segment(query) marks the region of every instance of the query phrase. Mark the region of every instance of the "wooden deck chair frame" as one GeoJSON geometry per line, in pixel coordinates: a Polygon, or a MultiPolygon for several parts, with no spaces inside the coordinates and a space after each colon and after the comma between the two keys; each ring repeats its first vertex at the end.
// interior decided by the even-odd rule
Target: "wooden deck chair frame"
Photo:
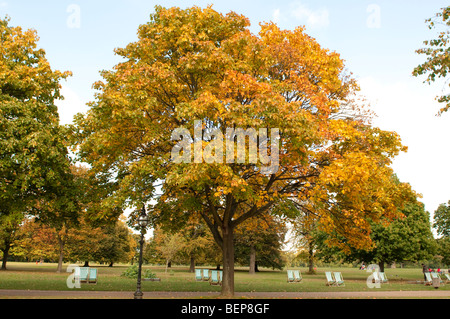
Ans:
{"type": "Polygon", "coordinates": [[[339,286],[345,286],[345,282],[344,280],[341,272],[334,272],[333,274],[336,281],[336,285],[339,286]]]}
{"type": "Polygon", "coordinates": [[[336,281],[333,276],[332,272],[327,272],[329,271],[325,272],[326,279],[327,281],[326,285],[329,286],[334,286],[336,285],[336,281]]]}
{"type": "Polygon", "coordinates": [[[293,270],[293,273],[295,282],[301,282],[302,280],[302,278],[300,270],[293,270]]]}

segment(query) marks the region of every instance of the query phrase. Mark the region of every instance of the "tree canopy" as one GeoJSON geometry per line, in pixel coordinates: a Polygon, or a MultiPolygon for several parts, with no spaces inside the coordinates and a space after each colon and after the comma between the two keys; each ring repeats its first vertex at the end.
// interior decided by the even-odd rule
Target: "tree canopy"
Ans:
{"type": "Polygon", "coordinates": [[[69,76],[70,72],[53,71],[45,56],[45,50],[37,48],[38,37],[35,31],[31,30],[24,31],[19,27],[10,27],[8,19],[0,20],[0,199],[0,214],[8,214],[12,212],[25,211],[30,201],[35,201],[45,196],[54,198],[63,187],[65,182],[71,180],[67,175],[69,171],[69,162],[63,129],[59,124],[59,119],[55,100],[62,99],[59,82],[69,76]]]}
{"type": "MultiPolygon", "coordinates": [[[[425,81],[429,84],[440,78],[446,78],[450,69],[450,58],[449,54],[450,50],[450,7],[445,7],[432,18],[426,20],[430,29],[433,29],[443,27],[438,36],[437,39],[423,41],[426,47],[417,50],[417,54],[423,54],[427,56],[427,60],[415,68],[413,72],[413,76],[428,75],[425,81]]],[[[450,109],[450,94],[445,94],[437,98],[438,102],[446,104],[439,112],[440,115],[450,109]]]]}
{"type": "Polygon", "coordinates": [[[284,214],[278,207],[288,199],[304,210],[310,211],[319,219],[324,231],[343,236],[347,241],[334,243],[361,248],[371,246],[370,222],[393,219],[399,216],[398,208],[412,192],[408,184],[396,184],[391,180],[392,170],[389,166],[394,156],[406,150],[397,134],[372,127],[364,110],[353,100],[358,85],[345,70],[344,62],[337,53],[323,48],[300,27],[293,30],[283,30],[273,23],[262,23],[259,34],[251,34],[249,19],[233,12],[224,15],[210,8],[165,8],[157,6],[148,23],[139,26],[137,41],[115,51],[124,60],[111,70],[101,72],[104,80],[94,84],[98,92],[87,113],[76,117],[77,146],[80,158],[92,166],[92,171],[106,180],[113,181],[109,202],[137,207],[155,197],[158,203],[149,210],[155,223],[172,222],[195,215],[206,223],[223,253],[224,274],[222,294],[232,296],[234,289],[234,229],[245,221],[260,217],[265,213],[284,214]],[[267,132],[258,136],[259,157],[251,152],[252,136],[243,136],[250,146],[242,162],[233,160],[240,150],[226,148],[225,156],[219,137],[225,137],[233,144],[241,138],[240,132],[267,132]],[[182,162],[173,161],[171,155],[177,144],[176,129],[182,129],[188,146],[184,150],[182,162]],[[161,194],[156,196],[156,184],[161,184],[161,194]]]}

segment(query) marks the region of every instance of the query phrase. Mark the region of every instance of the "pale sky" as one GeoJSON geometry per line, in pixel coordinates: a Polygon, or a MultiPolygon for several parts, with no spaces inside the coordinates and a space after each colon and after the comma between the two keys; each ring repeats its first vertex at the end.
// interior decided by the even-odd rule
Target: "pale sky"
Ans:
{"type": "Polygon", "coordinates": [[[110,1],[62,0],[0,0],[0,17],[10,16],[12,25],[36,29],[40,38],[39,46],[45,49],[52,68],[64,71],[71,70],[74,76],[62,83],[62,92],[66,100],[58,103],[62,124],[72,123],[73,114],[87,111],[86,103],[93,100],[92,84],[100,79],[99,70],[110,69],[120,61],[113,53],[114,48],[123,47],[137,39],[136,33],[139,25],[148,22],[155,5],[187,7],[194,5],[204,7],[211,3],[214,9],[223,13],[234,11],[248,17],[252,24],[251,30],[256,33],[259,29],[259,22],[270,21],[276,22],[282,29],[291,29],[305,24],[307,33],[317,39],[321,46],[340,53],[348,69],[360,83],[362,93],[369,101],[372,109],[378,116],[373,123],[380,128],[399,133],[405,145],[409,147],[408,153],[398,156],[392,166],[402,182],[409,182],[416,191],[422,194],[426,209],[432,214],[440,204],[450,200],[450,170],[447,163],[450,153],[446,140],[450,135],[450,113],[439,117],[435,116],[442,105],[435,101],[436,96],[443,93],[444,83],[429,85],[423,83],[424,78],[412,77],[412,70],[426,59],[414,51],[424,46],[422,41],[436,38],[438,30],[429,30],[424,21],[448,5],[448,1],[433,0],[425,1],[388,0],[382,1],[331,0],[273,1],[232,0],[220,1],[161,1],[125,0],[110,1]]]}

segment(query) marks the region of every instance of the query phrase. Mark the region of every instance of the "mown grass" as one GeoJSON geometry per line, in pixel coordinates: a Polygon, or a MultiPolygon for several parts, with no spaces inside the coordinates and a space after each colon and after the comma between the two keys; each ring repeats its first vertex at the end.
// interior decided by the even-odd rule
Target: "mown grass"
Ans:
{"type": "MultiPolygon", "coordinates": [[[[370,273],[354,268],[337,267],[335,268],[318,268],[316,274],[306,274],[307,268],[300,268],[303,278],[302,283],[288,283],[286,271],[263,270],[251,276],[245,268],[237,268],[235,272],[235,292],[294,292],[298,291],[305,292],[342,291],[368,291],[366,280],[370,273]],[[345,282],[345,287],[330,287],[326,286],[324,271],[341,271],[345,282]]],[[[69,291],[66,281],[70,273],[65,272],[68,265],[64,266],[62,273],[56,273],[56,264],[47,264],[37,265],[33,263],[20,263],[8,262],[8,270],[0,272],[0,289],[49,290],[69,291]]],[[[162,280],[158,282],[142,281],[142,291],[198,291],[202,292],[213,291],[220,291],[220,286],[212,286],[207,282],[195,282],[194,274],[189,272],[187,267],[174,267],[166,273],[164,267],[150,266],[144,266],[143,269],[150,269],[162,280]]],[[[91,264],[98,269],[98,281],[97,285],[89,284],[82,284],[80,290],[107,291],[136,291],[136,280],[127,278],[120,275],[128,268],[128,265],[117,265],[113,267],[91,264]]],[[[389,284],[383,284],[377,290],[383,291],[433,290],[433,287],[420,284],[410,283],[424,279],[420,268],[390,269],[385,270],[389,280],[389,284]]],[[[442,290],[450,290],[450,283],[440,288],[442,290]]]]}

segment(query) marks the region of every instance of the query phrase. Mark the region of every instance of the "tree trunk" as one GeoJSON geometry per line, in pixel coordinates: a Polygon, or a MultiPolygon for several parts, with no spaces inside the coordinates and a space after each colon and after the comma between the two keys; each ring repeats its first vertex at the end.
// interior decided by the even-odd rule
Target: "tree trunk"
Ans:
{"type": "Polygon", "coordinates": [[[85,267],[89,267],[89,261],[85,261],[84,265],[82,266],[85,267]]]}
{"type": "Polygon", "coordinates": [[[249,274],[255,274],[256,270],[256,251],[254,245],[251,245],[250,248],[250,261],[249,270],[249,274]]]}
{"type": "Polygon", "coordinates": [[[5,247],[3,250],[2,248],[3,256],[1,270],[6,270],[7,268],[6,269],[7,260],[9,255],[9,251],[11,246],[9,242],[5,241],[5,247]]]}
{"type": "Polygon", "coordinates": [[[380,270],[378,271],[383,272],[384,272],[385,265],[384,261],[380,261],[378,264],[380,270]]]}
{"type": "Polygon", "coordinates": [[[222,247],[223,253],[223,276],[222,289],[221,293],[223,297],[234,297],[234,251],[233,232],[233,228],[226,224],[223,228],[223,243],[222,247]]]}
{"type": "Polygon", "coordinates": [[[58,273],[62,272],[62,268],[64,256],[64,245],[65,243],[63,239],[59,236],[57,236],[59,247],[59,257],[58,264],[56,272],[58,273]]]}
{"type": "Polygon", "coordinates": [[[194,273],[195,271],[195,259],[194,254],[191,254],[190,257],[190,266],[189,271],[190,273],[194,273]]]}
{"type": "Polygon", "coordinates": [[[312,241],[309,241],[308,258],[309,273],[314,273],[314,254],[313,245],[312,241]]]}

